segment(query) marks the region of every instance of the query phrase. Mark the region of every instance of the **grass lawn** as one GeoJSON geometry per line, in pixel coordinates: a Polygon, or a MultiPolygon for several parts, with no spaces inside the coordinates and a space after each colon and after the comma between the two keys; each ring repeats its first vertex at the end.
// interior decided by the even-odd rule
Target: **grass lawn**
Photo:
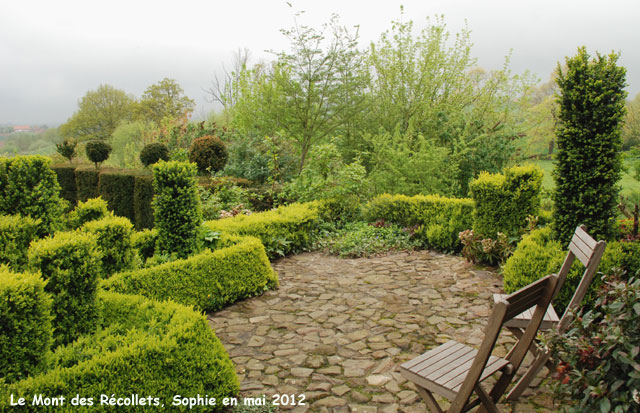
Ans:
{"type": "MultiPolygon", "coordinates": [[[[619,183],[622,189],[621,194],[626,197],[630,197],[637,200],[640,196],[640,181],[636,180],[632,175],[631,162],[630,160],[625,160],[625,166],[628,170],[622,173],[622,177],[619,183]],[[635,196],[631,195],[635,194],[635,196]]],[[[552,190],[555,185],[552,175],[552,171],[554,167],[554,161],[550,160],[537,160],[539,161],[532,162],[542,168],[544,172],[543,183],[543,187],[548,190],[552,190]]]]}

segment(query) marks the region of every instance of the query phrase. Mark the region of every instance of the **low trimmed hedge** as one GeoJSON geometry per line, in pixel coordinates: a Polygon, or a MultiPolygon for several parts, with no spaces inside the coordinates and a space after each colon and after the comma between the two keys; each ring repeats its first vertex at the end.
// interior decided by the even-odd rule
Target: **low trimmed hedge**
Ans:
{"type": "Polygon", "coordinates": [[[57,175],[57,180],[61,188],[60,196],[69,203],[69,208],[73,208],[76,204],[78,199],[77,194],[75,171],[76,166],[68,165],[52,165],[51,167],[57,175]]]}
{"type": "MultiPolygon", "coordinates": [[[[192,411],[205,412],[222,410],[221,398],[237,396],[239,385],[232,363],[225,349],[208,324],[206,318],[190,309],[169,301],[159,302],[142,297],[105,292],[100,292],[99,300],[104,320],[97,333],[83,337],[68,346],[58,348],[53,356],[54,368],[46,372],[0,388],[0,411],[8,404],[10,394],[30,400],[37,394],[66,397],[65,406],[77,395],[93,399],[93,405],[86,409],[93,411],[112,411],[119,408],[100,404],[100,395],[131,399],[131,394],[138,394],[141,399],[150,396],[171,410],[179,410],[172,405],[174,395],[185,397],[207,396],[218,399],[216,406],[195,406],[192,411]]],[[[151,409],[146,406],[126,406],[120,408],[135,411],[157,410],[152,399],[151,409]]],[[[35,411],[38,407],[27,407],[35,411]]]]}
{"type": "MultiPolygon", "coordinates": [[[[553,240],[551,227],[545,227],[536,230],[523,237],[513,254],[506,262],[503,268],[503,288],[506,293],[511,293],[546,275],[558,272],[566,255],[559,241],[553,240]]],[[[634,276],[640,269],[640,242],[615,242],[608,242],[597,272],[609,275],[613,273],[614,268],[619,268],[626,272],[627,277],[634,276]]],[[[576,259],[567,277],[565,283],[554,302],[554,309],[563,312],[569,303],[584,273],[584,266],[576,259]]],[[[590,306],[595,302],[596,294],[602,283],[600,275],[596,274],[592,282],[588,293],[585,297],[583,305],[590,306]]]]}
{"type": "Polygon", "coordinates": [[[7,264],[15,270],[19,270],[25,267],[28,261],[27,252],[31,241],[37,239],[40,226],[40,221],[29,217],[24,217],[17,215],[0,215],[0,264],[7,264]]]}
{"type": "Polygon", "coordinates": [[[185,305],[191,305],[203,311],[214,311],[238,300],[256,295],[276,286],[278,282],[277,276],[271,267],[263,246],[258,239],[251,237],[223,236],[220,242],[221,248],[214,251],[206,250],[188,258],[174,261],[148,268],[119,273],[102,282],[101,286],[106,290],[123,293],[136,294],[159,300],[172,300],[185,305]]]}
{"type": "Polygon", "coordinates": [[[127,218],[133,222],[135,220],[134,205],[134,199],[135,177],[126,171],[116,170],[108,170],[100,173],[98,186],[100,195],[107,203],[109,208],[115,215],[127,218]]]}
{"type": "Polygon", "coordinates": [[[95,301],[97,282],[101,274],[101,254],[98,248],[97,241],[92,234],[77,232],[58,232],[53,237],[49,237],[33,242],[28,250],[29,266],[31,270],[38,271],[47,282],[45,291],[53,295],[52,312],[54,316],[54,337],[56,345],[69,343],[82,335],[94,330],[98,312],[95,301]]]}
{"type": "Polygon", "coordinates": [[[102,265],[103,276],[108,277],[114,273],[132,269],[134,265],[135,254],[132,242],[133,226],[127,218],[112,216],[108,216],[101,219],[88,222],[81,227],[81,230],[93,234],[97,241],[102,257],[101,261],[102,265]]]}
{"type": "Polygon", "coordinates": [[[77,201],[86,201],[91,198],[97,198],[100,194],[98,185],[99,183],[99,171],[92,167],[79,167],[75,169],[77,197],[77,201]]]}
{"type": "Polygon", "coordinates": [[[363,217],[370,222],[382,220],[404,227],[416,227],[415,234],[425,247],[430,247],[446,251],[457,251],[462,247],[458,236],[460,232],[472,227],[474,206],[473,200],[465,198],[448,198],[435,195],[418,195],[414,196],[382,194],[367,203],[363,209],[363,217]]]}
{"type": "Polygon", "coordinates": [[[45,282],[38,276],[34,274],[9,272],[5,267],[0,266],[0,378],[9,383],[16,381],[41,371],[46,368],[52,340],[51,309],[51,297],[44,292],[45,282]]]}
{"type": "Polygon", "coordinates": [[[213,231],[232,234],[253,236],[261,240],[270,259],[302,250],[310,245],[321,221],[319,213],[320,201],[298,203],[280,207],[274,210],[246,215],[238,215],[234,217],[204,222],[204,226],[213,231]]]}

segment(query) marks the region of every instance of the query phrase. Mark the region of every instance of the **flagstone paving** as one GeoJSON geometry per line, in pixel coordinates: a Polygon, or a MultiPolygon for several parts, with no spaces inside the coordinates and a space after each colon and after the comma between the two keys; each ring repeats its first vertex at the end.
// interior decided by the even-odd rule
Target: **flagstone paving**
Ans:
{"type": "MultiPolygon", "coordinates": [[[[501,280],[495,273],[467,263],[463,258],[426,251],[397,253],[370,259],[342,259],[317,253],[307,253],[281,259],[272,264],[280,278],[280,288],[208,315],[211,325],[231,356],[241,383],[241,394],[246,397],[276,394],[294,396],[298,402],[304,394],[304,405],[281,406],[282,410],[297,412],[378,412],[382,413],[427,411],[412,384],[400,376],[397,366],[434,346],[452,339],[477,347],[482,340],[484,326],[489,315],[492,293],[500,292],[501,280]]],[[[548,389],[544,385],[527,391],[519,404],[500,407],[505,411],[538,412],[555,411],[548,389]]],[[[505,346],[514,342],[508,332],[504,332],[494,352],[500,356],[506,353],[505,346]]]]}

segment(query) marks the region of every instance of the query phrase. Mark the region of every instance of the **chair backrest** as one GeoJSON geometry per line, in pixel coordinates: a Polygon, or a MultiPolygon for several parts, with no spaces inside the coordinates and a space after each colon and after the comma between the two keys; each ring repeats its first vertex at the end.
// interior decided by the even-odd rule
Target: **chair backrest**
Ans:
{"type": "Polygon", "coordinates": [[[558,275],[553,274],[545,277],[502,299],[496,304],[485,329],[485,337],[461,388],[456,397],[452,402],[451,410],[462,409],[467,402],[478,382],[481,378],[504,323],[526,310],[535,307],[532,318],[524,333],[510,351],[506,358],[511,363],[511,368],[504,372],[490,393],[493,400],[498,400],[507,387],[523,360],[527,351],[534,339],[553,296],[558,282],[558,275]]]}
{"type": "Polygon", "coordinates": [[[577,259],[585,266],[585,270],[578,286],[558,325],[558,331],[562,332],[567,329],[571,321],[571,310],[575,310],[581,303],[588,290],[604,252],[606,245],[606,241],[595,241],[586,231],[586,227],[582,225],[577,227],[569,244],[569,250],[560,270],[558,274],[559,280],[554,295],[554,299],[562,287],[574,261],[577,259]]]}

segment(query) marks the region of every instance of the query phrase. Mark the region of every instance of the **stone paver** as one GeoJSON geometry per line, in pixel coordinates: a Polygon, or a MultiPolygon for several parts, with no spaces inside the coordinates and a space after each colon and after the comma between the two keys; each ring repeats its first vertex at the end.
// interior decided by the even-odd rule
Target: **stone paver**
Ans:
{"type": "MultiPolygon", "coordinates": [[[[342,259],[317,253],[307,253],[278,260],[272,264],[279,275],[280,288],[208,315],[211,325],[229,353],[236,367],[243,396],[286,394],[305,398],[305,406],[281,406],[282,410],[318,412],[414,412],[427,410],[413,386],[398,373],[398,365],[451,338],[476,347],[482,342],[484,326],[489,315],[492,293],[500,292],[501,280],[496,274],[467,263],[462,258],[428,251],[398,253],[370,259],[342,259]]],[[[517,406],[500,406],[504,411],[533,412],[555,411],[547,387],[527,390],[517,406]]],[[[493,354],[504,355],[514,338],[504,332],[493,354]]]]}

